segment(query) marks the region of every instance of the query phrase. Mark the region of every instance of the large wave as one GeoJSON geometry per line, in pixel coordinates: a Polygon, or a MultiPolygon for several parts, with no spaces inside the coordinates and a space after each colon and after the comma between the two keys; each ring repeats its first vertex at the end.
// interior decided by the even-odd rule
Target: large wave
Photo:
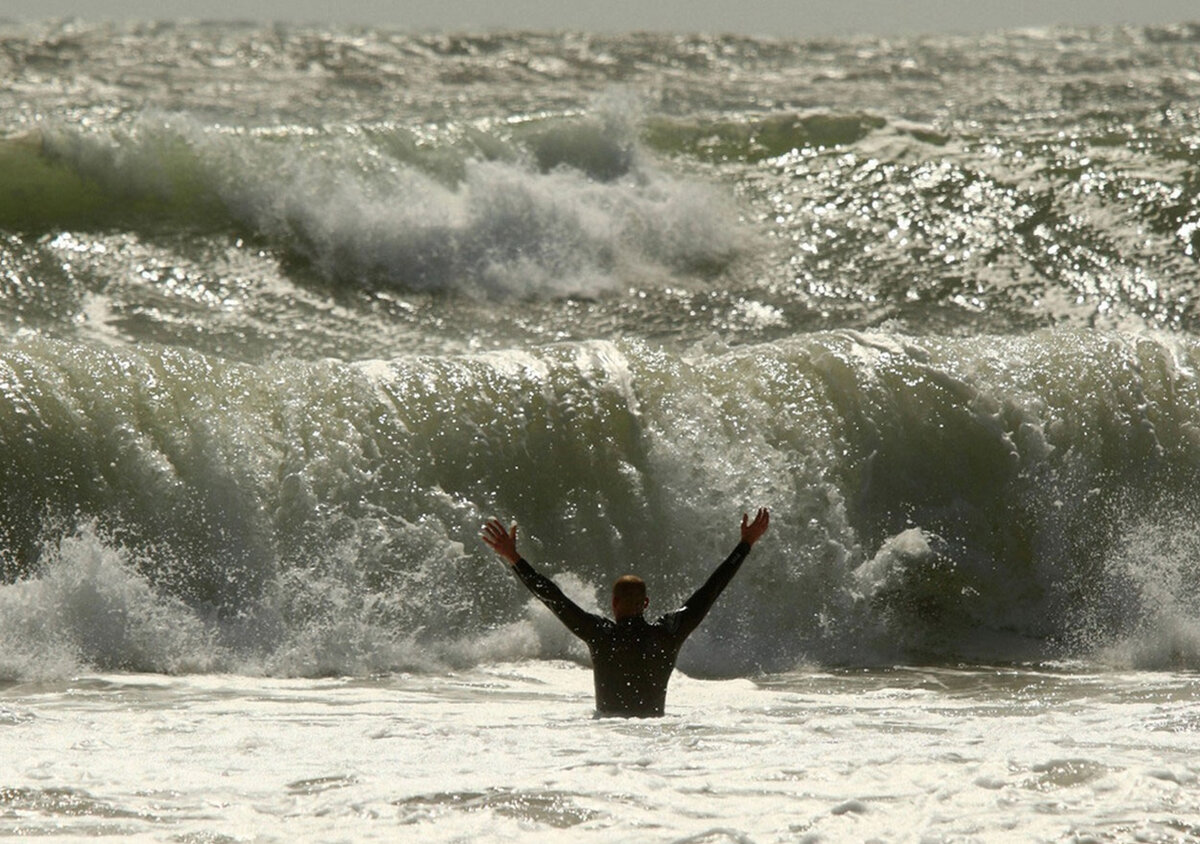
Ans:
{"type": "Polygon", "coordinates": [[[99,668],[165,671],[230,670],[308,675],[463,665],[497,659],[583,656],[582,651],[478,543],[478,526],[491,514],[520,521],[525,554],[589,607],[601,606],[610,581],[632,569],[650,583],[653,610],[664,611],[694,589],[733,545],[740,511],[762,504],[774,508],[772,529],[680,658],[684,671],[738,675],[807,663],[1086,658],[1155,666],[1200,666],[1197,499],[1200,447],[1195,343],[1181,339],[1057,331],[1016,338],[929,339],[833,332],[751,347],[675,355],[634,342],[564,344],[531,351],[353,364],[280,360],[257,367],[153,347],[112,351],[25,335],[0,353],[2,476],[0,670],[12,678],[99,668]]]}

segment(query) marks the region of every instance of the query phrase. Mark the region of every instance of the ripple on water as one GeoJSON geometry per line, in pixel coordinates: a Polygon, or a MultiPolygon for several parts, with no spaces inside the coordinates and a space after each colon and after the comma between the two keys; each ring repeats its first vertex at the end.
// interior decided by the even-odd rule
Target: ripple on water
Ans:
{"type": "Polygon", "coordinates": [[[442,792],[408,797],[394,802],[402,811],[402,823],[413,824],[438,818],[452,812],[472,813],[482,811],[489,811],[501,816],[520,821],[524,820],[564,829],[601,817],[602,813],[578,805],[569,793],[554,791],[532,792],[498,788],[481,791],[442,792]]]}

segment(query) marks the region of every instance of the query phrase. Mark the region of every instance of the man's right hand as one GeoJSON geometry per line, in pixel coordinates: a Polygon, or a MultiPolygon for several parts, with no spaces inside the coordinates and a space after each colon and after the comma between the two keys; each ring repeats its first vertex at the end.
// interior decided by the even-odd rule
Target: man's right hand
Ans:
{"type": "Polygon", "coordinates": [[[752,547],[767,530],[769,525],[769,511],[765,508],[759,508],[753,522],[749,521],[748,514],[743,514],[741,525],[741,540],[752,547]]]}
{"type": "Polygon", "coordinates": [[[513,523],[510,530],[506,530],[501,522],[494,517],[483,527],[482,540],[500,556],[506,560],[511,567],[521,559],[516,547],[517,524],[513,523]]]}

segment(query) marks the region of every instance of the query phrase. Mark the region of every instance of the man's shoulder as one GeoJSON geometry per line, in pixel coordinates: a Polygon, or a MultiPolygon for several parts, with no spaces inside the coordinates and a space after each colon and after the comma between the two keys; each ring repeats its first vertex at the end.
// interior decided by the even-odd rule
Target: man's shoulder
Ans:
{"type": "Polygon", "coordinates": [[[676,633],[679,629],[680,621],[684,608],[680,607],[662,615],[649,625],[656,630],[672,635],[676,633]]]}

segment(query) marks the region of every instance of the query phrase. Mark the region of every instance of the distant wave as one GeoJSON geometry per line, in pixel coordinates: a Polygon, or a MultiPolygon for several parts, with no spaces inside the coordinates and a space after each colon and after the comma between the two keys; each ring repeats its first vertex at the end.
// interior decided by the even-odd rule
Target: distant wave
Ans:
{"type": "MultiPolygon", "coordinates": [[[[889,127],[889,121],[878,115],[811,112],[748,116],[745,120],[710,120],[658,118],[648,121],[646,132],[647,142],[652,148],[669,154],[684,153],[710,161],[732,160],[753,162],[802,149],[853,145],[875,132],[889,127]]],[[[892,130],[920,141],[940,145],[947,143],[947,136],[930,128],[894,126],[892,130]]]]}
{"type": "Polygon", "coordinates": [[[67,227],[126,228],[151,234],[165,230],[238,228],[304,260],[325,280],[376,287],[524,296],[600,295],[644,274],[709,273],[724,267],[738,254],[743,236],[732,201],[711,185],[673,176],[652,165],[639,150],[630,125],[619,116],[572,119],[526,127],[507,140],[468,132],[460,142],[431,152],[418,146],[404,130],[352,131],[315,138],[224,133],[180,116],[146,115],[126,132],[93,132],[67,127],[45,127],[34,134],[0,142],[0,167],[8,187],[0,196],[0,226],[29,232],[67,227]]]}
{"type": "Polygon", "coordinates": [[[1197,157],[1185,134],[1090,119],[1063,142],[1054,126],[1024,129],[996,140],[866,112],[819,110],[683,118],[651,115],[613,94],[588,113],[525,118],[510,125],[457,125],[436,131],[389,125],[228,130],[182,115],[147,113],[124,128],[95,131],[54,124],[0,144],[0,228],[35,233],[77,228],[126,231],[145,238],[173,232],[230,232],[281,258],[293,279],[339,286],[519,298],[597,297],[633,286],[702,285],[718,276],[737,285],[765,283],[794,301],[857,326],[913,317],[950,331],[977,327],[1026,329],[1050,322],[1191,329],[1198,320],[1190,280],[1200,248],[1200,212],[1188,174],[1197,157]],[[722,167],[737,175],[723,188],[722,167]]]}

